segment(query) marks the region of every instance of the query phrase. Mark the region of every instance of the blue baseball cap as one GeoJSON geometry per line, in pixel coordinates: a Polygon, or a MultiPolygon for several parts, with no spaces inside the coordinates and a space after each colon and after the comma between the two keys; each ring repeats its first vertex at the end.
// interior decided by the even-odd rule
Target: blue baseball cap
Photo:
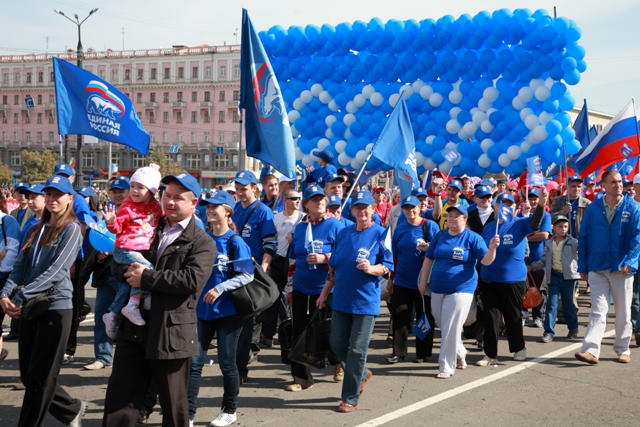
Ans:
{"type": "Polygon", "coordinates": [[[457,210],[462,214],[466,216],[468,216],[468,212],[467,207],[461,204],[457,204],[447,208],[446,211],[449,212],[452,210],[457,210]]]}
{"type": "Polygon", "coordinates": [[[487,186],[492,188],[496,186],[495,185],[494,182],[489,179],[483,179],[474,187],[483,186],[487,186]]]}
{"type": "Polygon", "coordinates": [[[309,199],[317,195],[320,195],[325,196],[325,194],[321,187],[320,187],[316,185],[312,185],[305,189],[304,192],[303,199],[309,199]]]}
{"type": "Polygon", "coordinates": [[[242,185],[257,184],[257,181],[255,176],[251,171],[247,170],[240,170],[236,175],[234,179],[234,181],[242,185]]]}
{"type": "Polygon", "coordinates": [[[16,191],[20,193],[25,190],[29,188],[29,186],[28,184],[24,182],[20,182],[14,187],[14,191],[16,191]]]}
{"type": "Polygon", "coordinates": [[[460,191],[462,191],[463,186],[461,181],[457,180],[453,180],[449,182],[447,186],[449,187],[453,187],[459,190],[460,191]]]}
{"type": "Polygon", "coordinates": [[[509,202],[515,203],[515,200],[511,193],[501,193],[496,199],[495,203],[498,204],[502,203],[504,201],[511,201],[509,202]]]}
{"type": "Polygon", "coordinates": [[[530,196],[539,197],[540,191],[539,189],[535,188],[530,188],[528,191],[528,196],[530,196]]]}
{"type": "Polygon", "coordinates": [[[219,191],[211,197],[204,200],[200,200],[199,203],[200,206],[205,206],[209,204],[216,205],[227,205],[234,209],[236,204],[234,199],[232,195],[225,191],[219,191]]]}
{"type": "Polygon", "coordinates": [[[551,224],[555,225],[555,224],[560,221],[564,221],[569,222],[569,219],[565,216],[561,215],[557,215],[553,220],[553,223],[551,224]]]}
{"type": "Polygon", "coordinates": [[[370,205],[374,203],[375,202],[372,196],[370,191],[366,190],[362,190],[353,195],[352,198],[351,205],[362,204],[370,205]]]}
{"type": "Polygon", "coordinates": [[[82,187],[78,192],[78,194],[84,197],[94,197],[94,190],[90,187],[82,187]]]}
{"type": "Polygon", "coordinates": [[[326,150],[322,151],[319,151],[316,150],[312,151],[312,154],[321,159],[327,163],[331,163],[334,159],[334,154],[331,152],[326,150]]]}
{"type": "Polygon", "coordinates": [[[185,172],[177,175],[170,175],[163,178],[161,182],[165,184],[168,184],[173,181],[176,181],[194,194],[196,198],[200,198],[200,192],[201,188],[199,182],[194,176],[190,174],[185,172]]]}
{"type": "Polygon", "coordinates": [[[21,187],[21,188],[17,190],[22,194],[31,193],[35,194],[44,195],[43,188],[45,187],[41,184],[34,184],[29,187],[21,187]]]}
{"type": "Polygon", "coordinates": [[[336,206],[342,206],[342,202],[340,198],[334,194],[333,194],[329,196],[329,202],[327,206],[327,207],[336,206]]]}
{"type": "Polygon", "coordinates": [[[569,177],[568,180],[569,183],[576,181],[584,182],[584,180],[580,177],[582,176],[577,175],[573,175],[569,177]]]}
{"type": "Polygon", "coordinates": [[[112,180],[109,188],[112,189],[118,189],[125,190],[130,189],[130,183],[128,177],[118,176],[113,181],[112,180]]]}
{"type": "Polygon", "coordinates": [[[491,187],[487,186],[478,186],[474,191],[474,196],[480,198],[492,195],[492,191],[491,187]]]}
{"type": "Polygon", "coordinates": [[[345,180],[344,177],[335,173],[332,173],[324,178],[324,183],[332,182],[338,180],[339,180],[342,182],[346,181],[345,180]]]}
{"type": "Polygon", "coordinates": [[[420,204],[420,203],[419,199],[415,196],[411,195],[404,198],[402,202],[401,207],[409,206],[414,207],[420,204]]]}
{"type": "Polygon", "coordinates": [[[411,195],[419,198],[420,196],[428,197],[428,195],[425,189],[421,187],[416,187],[411,191],[411,195]]]}
{"type": "Polygon", "coordinates": [[[53,174],[56,175],[64,176],[69,177],[75,175],[75,171],[74,171],[73,167],[66,163],[60,163],[55,166],[53,174]]]}
{"type": "Polygon", "coordinates": [[[71,183],[67,177],[60,175],[54,176],[48,179],[43,187],[43,191],[49,188],[52,188],[64,193],[75,195],[76,193],[73,188],[71,183]]]}

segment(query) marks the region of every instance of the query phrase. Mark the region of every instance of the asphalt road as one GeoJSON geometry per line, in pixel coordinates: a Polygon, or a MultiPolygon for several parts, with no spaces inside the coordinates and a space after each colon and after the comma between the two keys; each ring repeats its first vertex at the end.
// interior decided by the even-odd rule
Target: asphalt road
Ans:
{"type": "MultiPolygon", "coordinates": [[[[385,340],[389,317],[384,307],[377,322],[370,348],[368,364],[373,376],[360,403],[360,410],[350,414],[337,413],[341,386],[332,381],[332,369],[317,372],[315,387],[295,394],[283,390],[291,382],[288,367],[280,363],[279,347],[261,350],[258,362],[250,365],[250,382],[241,387],[237,426],[375,426],[379,425],[438,426],[638,426],[640,400],[638,391],[640,354],[639,348],[632,341],[631,364],[618,364],[613,348],[613,306],[600,362],[593,367],[576,361],[573,355],[579,348],[580,341],[567,340],[567,326],[559,325],[556,340],[549,344],[536,343],[543,333],[541,329],[525,327],[528,355],[527,362],[516,362],[511,359],[505,338],[500,341],[499,364],[483,368],[472,365],[484,355],[471,342],[466,340],[468,368],[447,380],[435,379],[438,369],[436,355],[430,363],[415,364],[410,361],[415,353],[410,349],[409,362],[387,365],[384,359],[392,353],[385,340]]],[[[62,368],[59,381],[71,395],[89,401],[89,408],[83,422],[83,426],[100,426],[105,392],[110,370],[86,371],[82,367],[93,360],[93,322],[90,318],[80,326],[78,352],[73,363],[62,368]]],[[[11,390],[19,380],[16,340],[4,343],[10,354],[0,368],[0,427],[16,425],[24,392],[11,390]]],[[[205,427],[218,412],[222,393],[222,378],[216,363],[215,350],[209,350],[208,360],[213,362],[205,365],[195,425],[205,427]]],[[[580,296],[580,337],[584,333],[588,312],[588,297],[580,296]]],[[[159,406],[148,421],[151,426],[162,425],[159,406]]],[[[44,426],[61,426],[50,415],[44,426]]],[[[93,303],[94,290],[87,287],[88,302],[93,303]]],[[[436,354],[440,342],[436,330],[436,354]]]]}

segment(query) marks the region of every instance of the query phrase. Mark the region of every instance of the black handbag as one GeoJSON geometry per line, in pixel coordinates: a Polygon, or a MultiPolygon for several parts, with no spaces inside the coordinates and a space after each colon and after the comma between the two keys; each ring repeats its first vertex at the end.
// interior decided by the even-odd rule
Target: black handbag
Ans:
{"type": "Polygon", "coordinates": [[[306,335],[305,350],[306,353],[324,353],[330,351],[331,347],[329,342],[329,338],[331,331],[331,318],[327,316],[327,309],[318,309],[316,308],[305,331],[306,335]]]}
{"type": "Polygon", "coordinates": [[[328,366],[328,352],[312,353],[306,351],[307,332],[306,330],[298,336],[289,352],[289,359],[294,362],[310,367],[310,368],[323,369],[328,366]]]}
{"type": "MultiPolygon", "coordinates": [[[[280,295],[280,291],[277,285],[252,257],[254,268],[254,277],[253,281],[230,292],[234,300],[238,314],[242,318],[247,318],[257,314],[272,306],[280,295]]],[[[228,249],[228,254],[231,261],[235,259],[232,241],[238,234],[234,234],[229,238],[228,249]]],[[[230,277],[234,274],[232,269],[230,277]]]]}
{"type": "MultiPolygon", "coordinates": [[[[28,321],[35,321],[42,317],[50,308],[50,304],[49,295],[54,292],[57,287],[63,282],[64,278],[63,278],[46,291],[42,292],[35,297],[25,302],[22,307],[21,318],[22,318],[28,321]]],[[[15,287],[11,295],[11,299],[21,290],[26,286],[23,285],[15,287]]]]}

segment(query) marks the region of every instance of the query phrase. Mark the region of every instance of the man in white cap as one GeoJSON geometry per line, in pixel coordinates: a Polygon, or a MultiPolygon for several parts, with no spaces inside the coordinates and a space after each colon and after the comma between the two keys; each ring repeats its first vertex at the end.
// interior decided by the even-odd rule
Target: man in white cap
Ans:
{"type": "Polygon", "coordinates": [[[295,179],[290,178],[284,175],[283,175],[278,178],[278,184],[279,190],[278,197],[275,204],[273,208],[274,215],[281,212],[285,211],[284,192],[288,189],[294,189],[295,183],[295,179]]]}

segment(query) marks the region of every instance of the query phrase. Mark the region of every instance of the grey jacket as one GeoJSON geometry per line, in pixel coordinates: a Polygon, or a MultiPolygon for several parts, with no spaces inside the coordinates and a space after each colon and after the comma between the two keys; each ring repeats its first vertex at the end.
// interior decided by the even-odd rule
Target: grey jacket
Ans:
{"type": "MultiPolygon", "coordinates": [[[[568,235],[566,236],[562,250],[561,259],[563,276],[565,280],[575,280],[580,279],[580,275],[577,270],[578,266],[577,260],[578,256],[578,239],[568,235]]],[[[536,261],[531,264],[531,269],[534,270],[544,269],[545,275],[543,285],[547,285],[550,283],[552,270],[552,264],[553,238],[545,243],[543,255],[539,261],[536,261]]]]}
{"type": "MultiPolygon", "coordinates": [[[[583,218],[585,214],[586,208],[591,202],[590,200],[584,197],[578,197],[578,207],[575,216],[576,229],[574,233],[577,237],[580,231],[580,226],[583,218]]],[[[565,195],[556,197],[549,210],[551,217],[552,222],[560,213],[568,201],[568,197],[565,195]]]]}

